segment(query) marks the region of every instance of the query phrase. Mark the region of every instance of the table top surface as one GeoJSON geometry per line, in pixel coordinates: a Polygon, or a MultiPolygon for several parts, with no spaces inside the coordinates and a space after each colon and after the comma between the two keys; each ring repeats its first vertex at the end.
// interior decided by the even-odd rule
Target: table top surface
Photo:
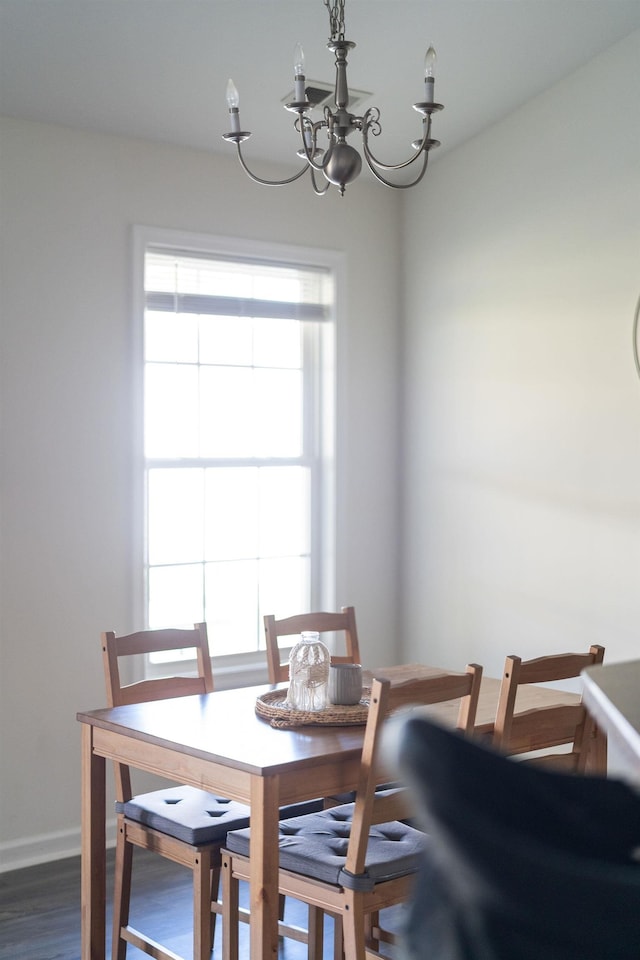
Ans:
{"type": "Polygon", "coordinates": [[[313,766],[340,756],[361,753],[364,727],[304,727],[278,731],[255,713],[256,697],[270,687],[261,686],[231,690],[79,713],[78,720],[109,731],[168,748],[203,760],[217,762],[258,775],[274,774],[292,767],[313,766]]]}
{"type": "MultiPolygon", "coordinates": [[[[256,698],[266,691],[287,686],[280,684],[239,688],[207,694],[81,712],[76,716],[79,721],[138,740],[156,744],[200,759],[217,762],[261,776],[333,762],[359,756],[362,750],[364,726],[306,726],[290,729],[276,729],[255,713],[256,698]]],[[[374,671],[377,676],[389,675],[393,679],[404,679],[409,676],[434,675],[443,671],[427,666],[408,665],[398,668],[387,668],[374,671]]]]}
{"type": "MultiPolygon", "coordinates": [[[[357,757],[362,749],[364,726],[306,726],[290,729],[276,729],[255,713],[256,697],[275,686],[263,685],[159,701],[79,712],[76,717],[80,722],[145,742],[151,743],[208,761],[218,762],[254,774],[271,775],[293,768],[298,769],[357,757]]],[[[490,729],[494,719],[500,681],[483,677],[476,725],[490,729]]],[[[417,676],[431,676],[444,672],[434,667],[412,664],[373,670],[374,675],[397,681],[417,676]]],[[[457,702],[449,701],[430,708],[443,723],[455,725],[457,717],[457,702]]],[[[538,688],[528,696],[557,702],[560,698],[575,699],[575,695],[538,688]]]]}

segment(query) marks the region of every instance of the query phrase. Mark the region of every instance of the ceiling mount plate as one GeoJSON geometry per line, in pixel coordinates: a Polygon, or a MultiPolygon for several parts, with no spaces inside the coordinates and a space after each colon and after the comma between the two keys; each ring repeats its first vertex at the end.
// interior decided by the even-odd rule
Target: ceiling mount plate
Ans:
{"type": "MultiPolygon", "coordinates": [[[[335,85],[321,81],[307,80],[305,84],[305,92],[306,100],[310,102],[313,108],[318,107],[322,107],[325,103],[334,102],[335,85]]],[[[373,96],[373,93],[365,91],[349,88],[349,110],[352,110],[357,104],[373,96]]],[[[293,89],[281,99],[282,104],[287,104],[295,99],[293,89]]]]}

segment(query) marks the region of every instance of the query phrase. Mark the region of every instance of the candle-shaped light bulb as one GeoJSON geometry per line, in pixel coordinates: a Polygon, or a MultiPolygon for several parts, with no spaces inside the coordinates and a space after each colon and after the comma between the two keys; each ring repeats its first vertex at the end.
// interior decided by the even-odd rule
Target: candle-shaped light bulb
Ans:
{"type": "Polygon", "coordinates": [[[294,100],[297,102],[304,102],[306,97],[305,90],[305,57],[301,44],[297,43],[294,50],[294,100]]]}
{"type": "Polygon", "coordinates": [[[303,49],[300,43],[297,43],[294,50],[294,76],[304,76],[305,70],[305,58],[303,49]]]}
{"type": "Polygon", "coordinates": [[[240,133],[239,102],[239,96],[238,91],[232,79],[229,78],[226,89],[226,100],[229,111],[231,122],[231,133],[240,133]]]}
{"type": "Polygon", "coordinates": [[[236,109],[239,107],[239,96],[238,91],[231,77],[228,81],[226,89],[226,100],[229,110],[236,109]]]}
{"type": "Polygon", "coordinates": [[[431,77],[431,78],[435,77],[435,66],[437,58],[435,48],[431,45],[430,45],[425,55],[424,68],[425,79],[431,77]]]}
{"type": "Polygon", "coordinates": [[[435,75],[436,53],[434,47],[430,45],[425,55],[424,68],[425,94],[425,99],[427,103],[434,103],[435,75]]]}

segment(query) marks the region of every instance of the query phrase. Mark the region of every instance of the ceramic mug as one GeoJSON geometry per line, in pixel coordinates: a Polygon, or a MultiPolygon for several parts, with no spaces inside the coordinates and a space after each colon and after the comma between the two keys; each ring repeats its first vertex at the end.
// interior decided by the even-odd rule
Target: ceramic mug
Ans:
{"type": "Polygon", "coordinates": [[[345,663],[331,664],[329,676],[329,699],[331,703],[341,705],[354,705],[359,703],[362,695],[362,668],[360,664],[345,663]]]}

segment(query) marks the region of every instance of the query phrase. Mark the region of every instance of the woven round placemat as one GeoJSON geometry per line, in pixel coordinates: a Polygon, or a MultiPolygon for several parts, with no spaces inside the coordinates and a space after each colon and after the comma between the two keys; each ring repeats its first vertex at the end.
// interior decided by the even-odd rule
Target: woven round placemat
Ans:
{"type": "Polygon", "coordinates": [[[273,727],[280,728],[291,728],[300,726],[321,725],[338,726],[361,725],[366,724],[369,706],[370,688],[365,687],[359,704],[353,705],[336,705],[332,704],[322,711],[300,711],[289,706],[286,702],[288,689],[282,689],[269,691],[259,696],[256,700],[256,713],[264,719],[268,720],[273,727]]]}

